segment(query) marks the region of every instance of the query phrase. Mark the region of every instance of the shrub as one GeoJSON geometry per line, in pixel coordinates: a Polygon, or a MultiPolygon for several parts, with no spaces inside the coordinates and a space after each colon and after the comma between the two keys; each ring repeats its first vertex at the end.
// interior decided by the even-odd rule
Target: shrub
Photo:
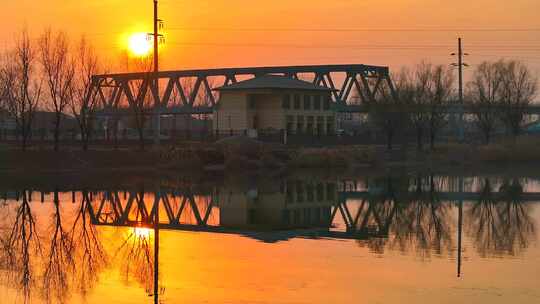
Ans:
{"type": "Polygon", "coordinates": [[[480,147],[475,151],[474,159],[480,161],[513,161],[517,162],[532,161],[540,161],[540,138],[527,136],[523,136],[514,140],[500,142],[480,147]]]}
{"type": "Polygon", "coordinates": [[[320,149],[305,149],[298,151],[298,152],[291,161],[291,165],[295,167],[302,168],[341,168],[349,166],[355,159],[355,155],[350,151],[338,149],[330,149],[322,148],[320,149]]]}
{"type": "Polygon", "coordinates": [[[256,160],[252,160],[244,156],[238,155],[231,155],[226,158],[225,162],[225,166],[226,170],[235,171],[244,171],[257,170],[261,168],[262,167],[262,163],[261,162],[256,160]]]}
{"type": "Polygon", "coordinates": [[[225,154],[225,158],[229,155],[238,155],[247,157],[251,159],[256,159],[260,154],[262,147],[262,143],[250,138],[243,136],[233,136],[222,139],[218,141],[214,144],[215,149],[225,154]]]}

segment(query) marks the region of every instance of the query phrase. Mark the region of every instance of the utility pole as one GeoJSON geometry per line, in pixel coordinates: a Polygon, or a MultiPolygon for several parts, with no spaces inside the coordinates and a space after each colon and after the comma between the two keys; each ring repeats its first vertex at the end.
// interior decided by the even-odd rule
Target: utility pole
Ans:
{"type": "MultiPolygon", "coordinates": [[[[457,256],[457,277],[461,277],[462,257],[462,237],[463,215],[463,201],[461,198],[458,203],[458,246],[457,251],[458,249],[457,256]]],[[[459,185],[458,186],[459,193],[463,193],[464,189],[464,182],[463,177],[459,177],[458,180],[459,185]]]]}
{"type": "Polygon", "coordinates": [[[154,304],[159,304],[159,292],[160,294],[159,285],[159,209],[159,204],[162,198],[161,195],[160,187],[156,194],[157,198],[155,201],[154,210],[155,214],[154,215],[154,288],[153,292],[154,300],[154,304]]]}
{"type": "Polygon", "coordinates": [[[462,42],[461,38],[458,38],[458,56],[459,84],[459,100],[460,104],[463,104],[463,59],[462,42]]]}
{"type": "Polygon", "coordinates": [[[154,8],[153,29],[154,27],[153,34],[153,39],[154,55],[153,60],[154,58],[154,73],[156,73],[156,77],[159,69],[158,60],[158,0],[153,0],[154,8]]]}
{"type": "Polygon", "coordinates": [[[161,99],[159,93],[159,79],[158,75],[159,69],[159,44],[159,38],[161,37],[159,33],[159,29],[161,26],[161,21],[158,17],[158,0],[153,0],[153,9],[154,13],[153,20],[153,51],[154,77],[153,86],[155,91],[154,110],[154,143],[156,146],[160,144],[160,138],[161,130],[160,125],[161,99]]]}
{"type": "MultiPolygon", "coordinates": [[[[458,50],[457,54],[458,58],[458,63],[451,64],[458,67],[458,80],[459,84],[458,85],[459,103],[458,108],[459,106],[459,110],[458,117],[459,115],[458,124],[458,135],[459,141],[464,141],[464,125],[463,127],[464,122],[463,118],[464,114],[464,109],[463,86],[463,67],[467,67],[469,65],[463,62],[463,56],[467,56],[468,54],[463,52],[462,43],[462,39],[458,37],[458,50]]],[[[451,55],[455,57],[456,53],[453,53],[451,55]]]]}

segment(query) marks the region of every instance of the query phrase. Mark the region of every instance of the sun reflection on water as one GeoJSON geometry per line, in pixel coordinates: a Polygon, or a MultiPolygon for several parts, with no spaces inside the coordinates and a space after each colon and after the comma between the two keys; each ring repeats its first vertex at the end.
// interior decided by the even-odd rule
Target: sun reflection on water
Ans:
{"type": "Polygon", "coordinates": [[[152,229],[147,228],[143,227],[134,227],[130,233],[138,239],[150,240],[148,239],[150,239],[153,232],[152,229]]]}

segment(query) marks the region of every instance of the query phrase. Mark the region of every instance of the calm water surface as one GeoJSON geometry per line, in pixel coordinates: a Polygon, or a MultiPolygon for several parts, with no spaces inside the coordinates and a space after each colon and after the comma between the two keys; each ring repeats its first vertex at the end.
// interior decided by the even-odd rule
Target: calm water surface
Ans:
{"type": "Polygon", "coordinates": [[[3,189],[0,193],[0,303],[457,303],[540,303],[540,250],[537,244],[540,213],[540,180],[522,178],[422,176],[411,174],[406,176],[366,177],[350,180],[311,177],[256,180],[240,183],[224,181],[201,185],[183,182],[156,182],[103,189],[68,187],[64,185],[49,189],[37,189],[30,185],[23,189],[3,189]]]}

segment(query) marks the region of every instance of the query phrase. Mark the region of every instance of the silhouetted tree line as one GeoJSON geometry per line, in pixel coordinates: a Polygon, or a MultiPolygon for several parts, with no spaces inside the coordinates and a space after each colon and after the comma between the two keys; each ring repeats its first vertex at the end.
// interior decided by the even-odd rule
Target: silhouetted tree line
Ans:
{"type": "Polygon", "coordinates": [[[96,54],[83,36],[78,43],[71,43],[69,37],[64,32],[47,29],[36,39],[31,39],[27,30],[23,30],[16,38],[14,47],[4,52],[0,62],[0,108],[15,120],[16,130],[16,135],[20,138],[22,149],[26,150],[32,131],[32,126],[36,111],[43,110],[54,113],[53,124],[54,150],[58,152],[62,127],[65,115],[73,116],[77,122],[83,148],[86,150],[91,132],[94,112],[97,104],[97,94],[90,94],[91,76],[101,71],[96,54]]]}
{"type": "MultiPolygon", "coordinates": [[[[115,109],[121,100],[111,95],[113,91],[92,91],[92,75],[102,73],[104,69],[93,48],[84,37],[74,44],[65,32],[47,29],[36,39],[31,39],[27,30],[21,31],[15,39],[15,45],[2,54],[0,62],[0,115],[4,112],[14,119],[22,149],[26,150],[32,131],[32,124],[37,110],[46,110],[54,113],[53,125],[54,151],[58,151],[65,114],[73,116],[77,121],[82,149],[86,151],[95,126],[99,98],[112,101],[115,109]]],[[[368,101],[370,110],[370,120],[385,133],[389,150],[395,140],[396,135],[404,130],[411,130],[415,135],[417,148],[422,149],[426,140],[433,149],[437,137],[449,122],[451,116],[440,109],[458,102],[455,86],[454,71],[449,67],[422,62],[411,69],[404,69],[392,75],[394,90],[389,87],[380,86],[372,99],[368,101]]],[[[512,60],[501,60],[493,62],[484,62],[477,66],[470,81],[466,85],[465,104],[473,109],[474,122],[488,144],[498,124],[504,127],[514,137],[521,134],[526,115],[525,111],[537,93],[537,78],[524,63],[512,60]]],[[[153,94],[146,84],[151,81],[152,57],[131,58],[126,54],[126,70],[148,72],[148,78],[128,83],[134,96],[127,103],[133,127],[137,130],[140,146],[144,150],[144,130],[153,111],[153,94]]],[[[117,143],[119,114],[109,113],[107,121],[107,135],[111,131],[117,143]]],[[[205,103],[211,96],[199,96],[200,92],[189,92],[190,84],[182,83],[188,95],[194,94],[205,103]]],[[[177,94],[173,91],[173,99],[181,99],[177,94]]]]}
{"type": "MultiPolygon", "coordinates": [[[[417,148],[421,150],[426,139],[432,149],[441,131],[449,122],[452,115],[440,110],[448,106],[460,106],[455,86],[454,71],[449,67],[422,62],[411,69],[405,68],[391,76],[394,87],[393,93],[390,87],[380,87],[374,98],[369,102],[370,116],[370,121],[386,135],[388,149],[392,149],[392,145],[397,133],[406,130],[411,130],[415,135],[417,148]]],[[[466,84],[464,105],[471,108],[474,119],[474,123],[482,134],[486,143],[489,143],[492,135],[498,125],[504,126],[508,133],[515,137],[521,134],[526,117],[526,108],[530,105],[537,93],[537,87],[538,79],[524,63],[512,60],[501,60],[494,62],[483,62],[474,70],[472,79],[466,84]]]]}
{"type": "MultiPolygon", "coordinates": [[[[52,113],[52,125],[45,128],[51,129],[54,141],[54,150],[58,151],[67,116],[73,117],[77,124],[77,133],[83,150],[87,150],[91,139],[95,137],[99,124],[104,124],[105,137],[108,142],[112,138],[115,148],[118,146],[119,123],[123,114],[128,114],[127,125],[136,131],[141,150],[145,148],[145,133],[150,118],[155,112],[155,93],[149,83],[153,82],[152,76],[153,66],[152,54],[137,57],[131,56],[126,52],[119,61],[126,65],[121,68],[129,72],[146,72],[145,77],[140,80],[130,81],[125,84],[132,93],[130,97],[117,94],[114,88],[91,89],[96,85],[92,81],[92,75],[105,73],[107,69],[99,59],[93,47],[84,36],[78,41],[74,41],[64,32],[47,29],[34,40],[25,28],[16,37],[14,46],[0,54],[0,128],[2,123],[2,116],[12,118],[15,122],[15,137],[20,141],[22,150],[26,150],[30,140],[36,135],[33,127],[36,123],[36,112],[45,111],[52,113]],[[102,99],[107,103],[105,109],[100,104],[102,99]]],[[[206,92],[193,91],[194,81],[190,78],[182,78],[180,82],[187,96],[181,96],[175,88],[171,93],[170,104],[179,104],[183,98],[195,98],[204,105],[208,105],[215,97],[206,92]]],[[[0,139],[5,131],[0,129],[0,139]]]]}

